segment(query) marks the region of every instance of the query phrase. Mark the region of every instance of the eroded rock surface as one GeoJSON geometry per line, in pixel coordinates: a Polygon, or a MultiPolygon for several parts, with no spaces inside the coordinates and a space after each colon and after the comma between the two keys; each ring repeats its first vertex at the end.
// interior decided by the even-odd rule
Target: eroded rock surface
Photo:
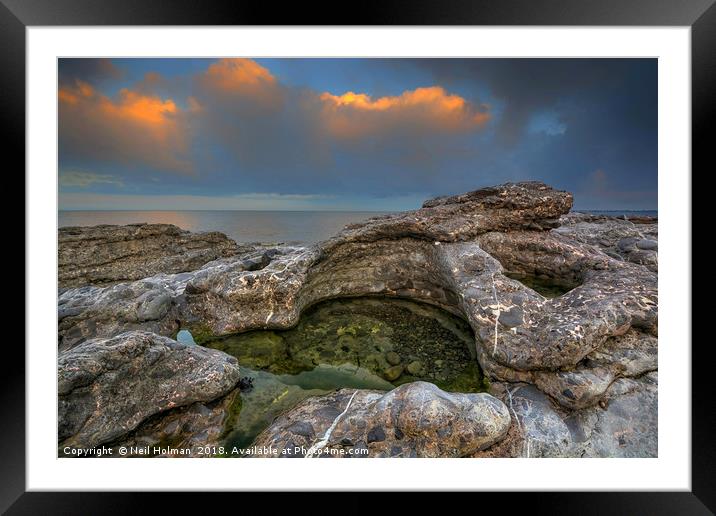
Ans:
{"type": "Polygon", "coordinates": [[[279,418],[257,438],[256,445],[271,447],[280,452],[285,449],[284,456],[377,457],[465,457],[498,442],[508,431],[511,420],[506,405],[487,393],[460,394],[444,392],[431,383],[413,382],[396,388],[386,393],[378,391],[343,389],[322,397],[310,398],[279,418]],[[368,454],[361,454],[360,449],[368,449],[368,454]],[[330,452],[343,450],[343,454],[330,452]]]}
{"type": "Polygon", "coordinates": [[[196,269],[210,261],[248,250],[247,246],[238,246],[221,232],[192,233],[169,224],[132,224],[123,226],[103,225],[88,227],[61,227],[58,232],[58,279],[60,288],[88,285],[105,285],[125,281],[137,280],[159,273],[177,273],[196,269]]]}
{"type": "Polygon", "coordinates": [[[206,458],[214,456],[213,451],[220,448],[227,428],[234,424],[237,417],[241,402],[239,389],[235,389],[225,396],[211,402],[196,402],[186,406],[160,413],[145,420],[133,431],[114,442],[110,446],[115,457],[183,457],[206,458]],[[125,456],[119,453],[119,447],[125,447],[125,456]]]}
{"type": "MultiPolygon", "coordinates": [[[[61,291],[58,310],[60,349],[68,352],[83,348],[89,339],[110,338],[126,330],[146,330],[170,337],[181,327],[190,328],[200,344],[203,337],[260,329],[285,329],[294,326],[305,308],[326,299],[370,295],[403,297],[434,304],[466,319],[475,334],[475,352],[482,370],[496,384],[495,392],[510,410],[512,425],[491,446],[472,439],[453,450],[449,436],[434,435],[435,444],[412,442],[424,454],[507,456],[652,456],[656,448],[657,337],[658,333],[657,234],[656,224],[568,214],[573,197],[539,183],[519,183],[493,187],[462,195],[427,201],[420,210],[375,218],[349,226],[333,238],[315,245],[262,248],[205,263],[194,270],[172,274],[163,273],[109,286],[85,286],[61,291]],[[539,291],[538,283],[558,283],[557,295],[539,291]],[[629,417],[628,409],[643,405],[629,417]]],[[[372,409],[369,419],[395,429],[395,407],[411,407],[410,398],[391,398],[389,394],[358,390],[351,411],[372,409]]],[[[307,400],[295,409],[322,428],[354,392],[347,390],[307,400]]],[[[308,445],[321,430],[309,431],[301,443],[288,434],[286,416],[260,439],[281,444],[308,445]]],[[[368,436],[346,426],[347,437],[368,446],[372,454],[387,456],[410,453],[404,443],[369,447],[368,436]]],[[[435,398],[436,407],[452,404],[461,407],[469,398],[446,398],[420,386],[419,391],[435,398]]]]}
{"type": "Polygon", "coordinates": [[[135,429],[143,421],[151,416],[170,409],[213,400],[229,392],[239,380],[239,369],[236,359],[218,351],[179,343],[171,339],[147,332],[124,332],[112,338],[89,340],[58,356],[58,426],[59,440],[64,446],[93,447],[116,439],[135,429]]]}
{"type": "Polygon", "coordinates": [[[643,265],[653,271],[658,271],[658,226],[656,218],[644,217],[621,218],[579,213],[569,213],[560,218],[560,228],[555,229],[556,232],[578,242],[594,245],[601,249],[604,253],[615,258],[643,265]]]}
{"type": "MultiPolygon", "coordinates": [[[[105,287],[99,287],[90,285],[62,291],[58,298],[59,350],[66,350],[87,339],[97,337],[109,337],[126,330],[147,330],[166,336],[173,335],[179,328],[179,322],[188,316],[185,304],[184,292],[189,281],[201,281],[207,275],[217,278],[240,277],[242,273],[261,269],[267,265],[275,254],[281,254],[282,250],[269,249],[251,252],[229,258],[212,261],[198,270],[175,274],[159,274],[132,282],[127,282],[105,287]]],[[[230,308],[218,306],[226,315],[230,315],[230,308]]]]}
{"type": "Polygon", "coordinates": [[[519,457],[526,458],[561,457],[658,457],[658,427],[657,372],[651,372],[637,378],[619,378],[608,386],[598,404],[576,410],[567,410],[531,384],[522,384],[494,383],[491,391],[507,405],[513,418],[513,424],[507,437],[493,446],[475,454],[474,457],[519,457]]]}

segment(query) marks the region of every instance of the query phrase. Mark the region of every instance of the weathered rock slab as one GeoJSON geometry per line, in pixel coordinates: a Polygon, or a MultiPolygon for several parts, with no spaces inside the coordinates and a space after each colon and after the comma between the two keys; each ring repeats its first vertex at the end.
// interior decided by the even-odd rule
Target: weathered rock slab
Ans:
{"type": "Polygon", "coordinates": [[[513,423],[505,439],[491,447],[474,455],[480,457],[658,457],[658,373],[651,372],[637,378],[618,378],[609,386],[599,404],[578,410],[569,410],[559,405],[533,385],[521,384],[494,383],[491,392],[505,402],[513,416],[513,423]]]}
{"type": "Polygon", "coordinates": [[[218,453],[222,445],[221,440],[237,418],[237,406],[240,407],[241,399],[239,390],[235,389],[227,395],[214,401],[206,402],[195,402],[190,405],[163,412],[149,418],[140,424],[136,429],[112,443],[113,457],[176,457],[209,458],[218,453]],[[118,453],[121,446],[125,449],[124,454],[118,453]]]}
{"type": "Polygon", "coordinates": [[[273,447],[280,452],[285,449],[285,456],[296,450],[303,457],[302,449],[312,456],[351,457],[461,457],[468,456],[497,442],[505,436],[511,421],[507,407],[495,397],[485,393],[458,394],[444,392],[432,384],[423,382],[405,384],[386,393],[376,391],[343,389],[333,394],[310,398],[279,418],[257,438],[255,445],[273,447]],[[360,449],[368,449],[368,455],[359,454],[360,449]]]}
{"type": "Polygon", "coordinates": [[[65,446],[92,447],[117,439],[135,429],[142,422],[151,416],[173,408],[214,400],[229,392],[239,381],[239,369],[236,359],[219,351],[179,343],[171,339],[146,332],[125,332],[109,339],[89,340],[58,356],[58,427],[59,441],[65,446]]]}
{"type": "Polygon", "coordinates": [[[653,218],[624,218],[578,213],[570,213],[560,217],[560,226],[553,231],[577,242],[594,245],[610,256],[618,259],[642,265],[653,271],[658,271],[658,227],[657,220],[653,218]]]}
{"type": "Polygon", "coordinates": [[[490,231],[525,230],[541,230],[556,227],[560,216],[570,211],[574,199],[570,193],[554,189],[538,181],[531,182],[508,183],[454,196],[441,197],[426,201],[421,209],[372,218],[360,223],[350,225],[333,239],[327,241],[346,242],[366,242],[389,238],[393,239],[408,237],[432,241],[449,242],[469,240],[480,234],[490,231]]]}
{"type": "Polygon", "coordinates": [[[248,246],[240,246],[220,232],[193,233],[169,224],[132,224],[123,226],[105,225],[86,227],[61,227],[58,232],[58,278],[60,288],[76,287],[84,285],[104,285],[140,279],[159,273],[168,274],[194,270],[210,261],[250,250],[248,246]]]}

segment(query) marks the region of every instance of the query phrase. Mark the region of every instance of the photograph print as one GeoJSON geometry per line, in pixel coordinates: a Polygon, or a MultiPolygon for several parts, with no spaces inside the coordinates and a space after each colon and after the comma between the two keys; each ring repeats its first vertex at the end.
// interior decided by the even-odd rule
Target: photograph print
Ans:
{"type": "Polygon", "coordinates": [[[62,458],[502,458],[658,458],[658,364],[657,59],[449,58],[234,58],[58,58],[58,256],[57,455],[62,458]]]}

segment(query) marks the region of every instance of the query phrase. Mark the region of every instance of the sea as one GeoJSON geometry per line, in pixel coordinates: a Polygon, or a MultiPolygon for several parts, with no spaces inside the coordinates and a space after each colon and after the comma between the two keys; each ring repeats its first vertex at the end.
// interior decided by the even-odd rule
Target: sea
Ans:
{"type": "MultiPolygon", "coordinates": [[[[220,231],[239,243],[265,242],[270,243],[312,243],[327,239],[338,232],[346,225],[384,214],[384,212],[346,211],[190,211],[60,211],[58,217],[59,227],[76,226],[90,226],[102,224],[120,225],[138,223],[162,223],[173,224],[183,229],[194,231],[220,231]]],[[[643,215],[656,216],[657,211],[589,211],[589,213],[618,216],[627,215],[643,215]]]]}
{"type": "Polygon", "coordinates": [[[200,231],[220,231],[239,243],[263,242],[268,243],[314,243],[329,238],[342,229],[345,225],[383,214],[384,212],[330,211],[59,211],[59,227],[74,226],[90,226],[104,224],[120,225],[138,223],[162,223],[173,224],[181,228],[195,232],[200,231]]]}

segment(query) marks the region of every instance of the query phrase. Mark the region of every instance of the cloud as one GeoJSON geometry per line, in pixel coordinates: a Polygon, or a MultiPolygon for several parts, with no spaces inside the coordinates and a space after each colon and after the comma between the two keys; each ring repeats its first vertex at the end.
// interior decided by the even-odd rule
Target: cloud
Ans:
{"type": "MultiPolygon", "coordinates": [[[[254,60],[240,59],[122,60],[118,73],[110,62],[60,62],[60,163],[63,170],[90,170],[101,176],[111,176],[125,183],[121,193],[212,195],[228,198],[232,194],[250,192],[299,195],[320,194],[378,199],[398,195],[416,197],[450,194],[510,180],[539,179],[582,195],[579,201],[597,207],[625,192],[645,192],[639,206],[653,207],[656,197],[656,140],[657,61],[646,59],[298,59],[254,60]],[[600,190],[589,174],[598,169],[608,171],[608,179],[600,190]],[[110,76],[123,72],[122,80],[110,76]]],[[[94,192],[114,192],[119,185],[96,181],[86,186],[74,186],[94,192]]],[[[304,202],[321,204],[317,197],[304,202]]]]}
{"type": "MultiPolygon", "coordinates": [[[[117,166],[131,168],[148,167],[154,171],[190,173],[234,185],[240,180],[247,189],[282,189],[300,173],[308,180],[319,181],[330,189],[349,187],[362,180],[338,164],[352,154],[383,155],[382,169],[388,169],[391,182],[402,183],[411,178],[425,178],[425,170],[435,170],[447,145],[441,138],[457,134],[471,134],[484,127],[491,117],[486,105],[474,103],[439,86],[406,89],[395,95],[372,97],[365,93],[348,92],[340,95],[284,84],[265,67],[250,59],[230,58],[211,62],[189,78],[182,103],[166,96],[174,79],[154,71],[144,72],[142,78],[112,97],[100,93],[92,84],[78,79],[60,87],[60,153],[73,166],[92,167],[101,172],[118,173],[117,166]],[[410,170],[397,170],[406,165],[410,161],[410,170]]],[[[380,188],[387,176],[376,168],[375,177],[363,183],[380,188]]]]}
{"type": "Polygon", "coordinates": [[[435,133],[466,132],[481,128],[488,122],[490,116],[485,105],[474,105],[458,95],[448,93],[439,85],[408,90],[397,96],[386,96],[373,99],[368,94],[349,92],[338,96],[327,92],[320,95],[323,106],[322,115],[330,133],[340,138],[353,138],[375,133],[397,132],[410,133],[418,131],[435,133]]]}
{"type": "Polygon", "coordinates": [[[73,84],[61,86],[58,93],[60,148],[61,156],[68,158],[118,162],[132,165],[141,164],[160,170],[187,174],[193,172],[193,168],[188,156],[189,148],[189,126],[186,112],[178,107],[172,99],[163,99],[158,96],[147,95],[125,88],[120,90],[116,98],[110,98],[100,93],[87,82],[76,80],[73,84]]]}
{"type": "Polygon", "coordinates": [[[62,58],[60,62],[59,71],[59,81],[60,85],[72,85],[78,79],[94,84],[96,84],[106,81],[121,79],[124,75],[123,71],[113,64],[110,59],[83,58],[62,58]]]}
{"type": "Polygon", "coordinates": [[[95,184],[108,184],[115,185],[120,187],[124,185],[123,181],[111,175],[99,174],[77,171],[70,171],[68,172],[61,172],[59,176],[59,182],[61,186],[70,187],[76,187],[85,188],[95,184]]]}
{"type": "MultiPolygon", "coordinates": [[[[610,59],[561,58],[554,59],[515,58],[509,59],[424,59],[415,61],[419,67],[430,72],[437,81],[448,86],[459,82],[481,83],[487,87],[493,97],[503,103],[503,109],[497,127],[498,142],[507,149],[521,143],[526,131],[530,126],[530,119],[536,113],[554,109],[567,99],[574,99],[577,104],[586,99],[593,103],[597,99],[606,104],[614,101],[614,90],[624,92],[623,87],[634,78],[634,74],[643,74],[645,65],[650,60],[610,59]]],[[[639,104],[642,100],[635,97],[632,103],[639,104]]]]}
{"type": "Polygon", "coordinates": [[[257,103],[264,108],[277,108],[281,105],[283,93],[276,78],[264,67],[250,59],[240,58],[225,58],[209,65],[207,69],[196,77],[196,84],[201,94],[214,100],[235,101],[237,97],[246,100],[250,99],[255,107],[257,103]]]}
{"type": "Polygon", "coordinates": [[[261,86],[276,83],[276,79],[268,70],[251,59],[239,58],[226,58],[210,65],[204,75],[207,80],[219,88],[231,91],[247,86],[261,86]]]}

